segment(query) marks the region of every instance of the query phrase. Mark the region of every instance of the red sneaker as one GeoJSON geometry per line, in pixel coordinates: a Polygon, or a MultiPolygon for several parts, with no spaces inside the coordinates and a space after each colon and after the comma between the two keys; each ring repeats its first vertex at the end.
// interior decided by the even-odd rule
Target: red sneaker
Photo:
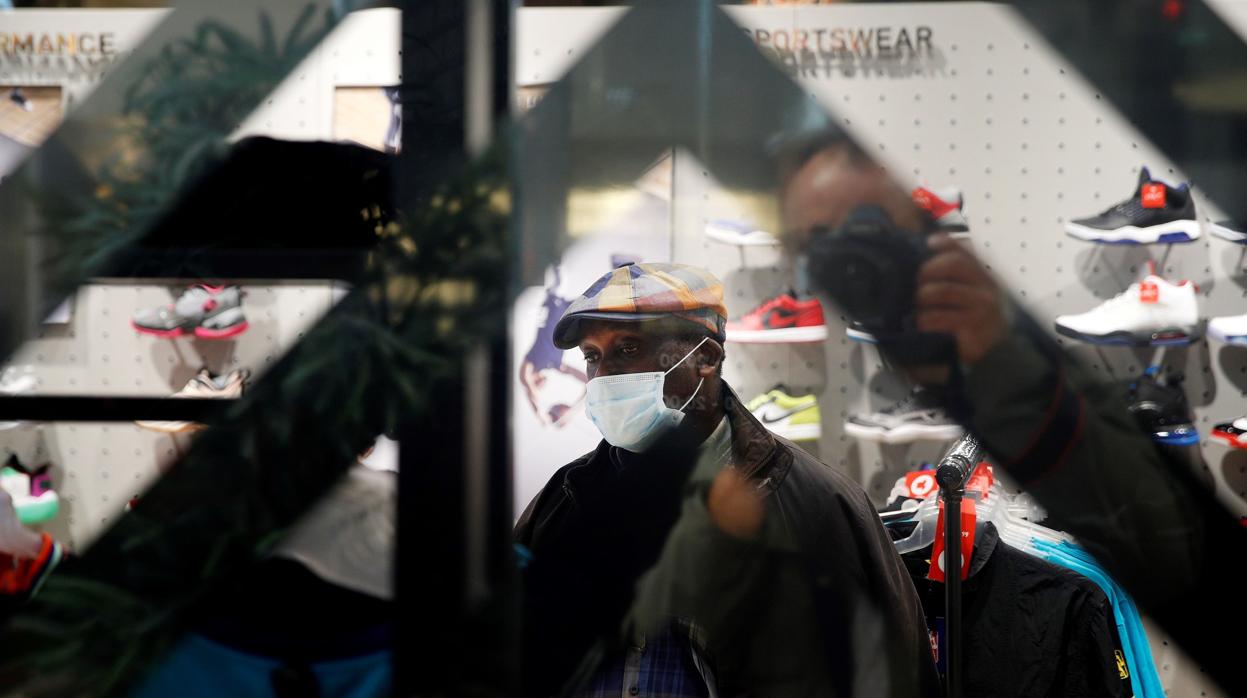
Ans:
{"type": "Polygon", "coordinates": [[[798,302],[790,293],[785,293],[763,303],[738,321],[729,321],[726,326],[727,341],[744,343],[787,343],[824,341],[827,335],[822,306],[816,298],[798,302]]]}
{"type": "Polygon", "coordinates": [[[910,193],[915,204],[926,212],[935,223],[939,231],[955,234],[968,232],[969,228],[963,213],[963,198],[960,190],[954,187],[946,187],[936,190],[932,190],[919,186],[910,193]]]}

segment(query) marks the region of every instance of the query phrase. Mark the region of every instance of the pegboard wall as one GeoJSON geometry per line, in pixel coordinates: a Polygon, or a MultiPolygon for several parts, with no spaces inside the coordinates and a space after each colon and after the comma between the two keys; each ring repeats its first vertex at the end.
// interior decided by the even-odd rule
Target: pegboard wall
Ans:
{"type": "MultiPolygon", "coordinates": [[[[1008,6],[978,3],[853,4],[826,6],[724,8],[776,62],[907,186],[956,187],[963,191],[973,247],[1037,319],[1050,324],[1057,315],[1085,311],[1126,290],[1152,262],[1170,280],[1191,279],[1198,284],[1202,318],[1247,313],[1246,249],[1207,235],[1186,245],[1099,246],[1065,236],[1063,222],[1099,212],[1132,194],[1140,167],[1147,166],[1154,176],[1174,184],[1188,179],[1008,6]],[[836,32],[876,32],[882,26],[895,38],[903,27],[914,37],[922,27],[931,41],[929,59],[902,70],[845,70],[816,63],[807,65],[791,50],[799,40],[814,41],[836,32]]],[[[860,481],[875,501],[882,501],[901,472],[939,456],[941,445],[887,446],[855,442],[843,435],[843,418],[851,412],[877,409],[902,397],[908,387],[885,369],[875,349],[845,339],[843,319],[827,313],[829,339],[821,345],[728,345],[725,375],[745,399],[778,383],[819,393],[823,422],[817,455],[860,481]]],[[[1219,497],[1233,510],[1247,515],[1247,456],[1206,439],[1212,425],[1247,413],[1247,350],[1202,340],[1188,347],[1166,349],[1095,348],[1063,342],[1097,372],[1115,380],[1138,375],[1153,362],[1186,376],[1184,386],[1203,436],[1200,447],[1219,497]]],[[[704,239],[703,225],[713,218],[744,217],[774,225],[774,212],[724,193],[695,160],[677,153],[672,259],[706,266],[726,282],[729,312],[736,317],[796,283],[791,261],[766,248],[733,248],[704,239]]],[[[604,8],[559,14],[553,9],[519,11],[516,75],[519,85],[553,83],[622,12],[604,8]]],[[[1153,627],[1148,630],[1161,679],[1170,695],[1218,696],[1198,668],[1153,627]]],[[[1217,9],[1236,27],[1247,28],[1247,2],[1223,2],[1217,9]]],[[[1192,182],[1200,219],[1217,219],[1221,213],[1200,194],[1199,182],[1192,182]]]]}
{"type": "MultiPolygon", "coordinates": [[[[238,368],[250,368],[254,382],[297,341],[346,291],[337,282],[305,282],[276,285],[243,285],[246,294],[243,305],[250,329],[236,337],[223,340],[203,340],[195,338],[161,339],[136,332],[129,324],[136,311],[170,303],[185,287],[164,285],[96,284],[82,287],[70,304],[70,323],[43,326],[38,339],[28,342],[5,365],[28,371],[37,379],[36,395],[115,395],[163,397],[182,389],[202,366],[219,375],[238,368]]],[[[79,550],[114,519],[130,499],[143,491],[162,471],[184,453],[192,436],[154,433],[127,423],[32,423],[0,433],[0,455],[14,454],[27,465],[50,463],[52,479],[61,498],[61,512],[44,529],[79,550]]]]}
{"type": "Polygon", "coordinates": [[[401,77],[401,11],[395,8],[375,8],[351,13],[302,61],[243,123],[235,134],[235,138],[262,135],[289,140],[335,140],[334,107],[335,93],[338,87],[382,87],[396,85],[401,77]]]}
{"type": "MultiPolygon", "coordinates": [[[[29,371],[38,380],[37,394],[165,396],[180,390],[201,366],[220,374],[242,366],[252,370],[252,383],[346,292],[344,285],[329,280],[249,286],[244,303],[251,329],[235,339],[212,341],[189,338],[163,340],[135,333],[128,324],[137,310],[169,303],[182,288],[136,281],[111,281],[83,286],[73,300],[68,324],[44,324],[38,338],[29,342],[5,365],[29,371]]],[[[120,513],[125,505],[186,451],[192,436],[153,433],[125,423],[48,423],[0,432],[0,454],[14,453],[27,464],[52,463],[52,477],[61,498],[60,514],[43,528],[75,548],[82,548],[120,513]]],[[[399,82],[401,61],[400,12],[392,7],[350,13],[240,126],[233,138],[258,135],[297,140],[335,140],[335,93],[338,87],[384,87],[399,82]]],[[[16,30],[38,34],[69,31],[78,26],[115,33],[121,57],[166,15],[166,10],[22,11],[5,14],[16,30]]],[[[100,74],[89,76],[7,69],[0,78],[27,84],[64,85],[67,110],[71,110],[98,85],[100,74]]]]}

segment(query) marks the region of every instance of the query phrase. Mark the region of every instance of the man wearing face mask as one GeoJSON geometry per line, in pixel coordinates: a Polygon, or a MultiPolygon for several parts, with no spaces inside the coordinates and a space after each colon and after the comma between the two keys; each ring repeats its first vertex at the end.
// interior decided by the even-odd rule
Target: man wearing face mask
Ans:
{"type": "Polygon", "coordinates": [[[859,486],[790,443],[771,434],[751,415],[721,376],[726,315],[721,282],[703,270],[678,264],[635,264],[610,271],[570,305],[555,329],[554,344],[584,352],[589,379],[586,410],[605,438],[594,451],[560,469],[522,515],[514,536],[530,563],[525,571],[524,670],[527,695],[636,696],[778,696],[937,695],[938,689],[920,603],[891,542],[859,486]]]}

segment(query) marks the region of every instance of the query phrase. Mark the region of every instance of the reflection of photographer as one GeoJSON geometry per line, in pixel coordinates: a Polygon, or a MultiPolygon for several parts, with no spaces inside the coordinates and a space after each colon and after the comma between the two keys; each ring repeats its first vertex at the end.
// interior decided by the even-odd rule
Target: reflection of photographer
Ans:
{"type": "Polygon", "coordinates": [[[1218,646],[1204,629],[1202,618],[1223,614],[1223,599],[1237,597],[1233,586],[1243,575],[1244,532],[1182,465],[1158,449],[1132,418],[1113,387],[1088,374],[1007,298],[994,278],[968,249],[944,235],[928,235],[929,224],[881,168],[848,141],[832,138],[806,148],[787,163],[782,205],[789,245],[807,255],[810,279],[850,316],[878,334],[881,349],[919,383],[948,385],[951,412],[981,439],[996,462],[1047,508],[1051,523],[1075,536],[1203,666],[1220,665],[1217,677],[1226,689],[1236,659],[1228,646],[1218,646]]]}

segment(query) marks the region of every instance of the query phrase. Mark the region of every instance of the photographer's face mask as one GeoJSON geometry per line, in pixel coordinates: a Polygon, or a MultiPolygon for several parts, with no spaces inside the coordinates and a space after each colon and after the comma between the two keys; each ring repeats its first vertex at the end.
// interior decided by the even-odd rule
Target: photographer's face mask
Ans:
{"type": "Polygon", "coordinates": [[[679,425],[685,416],[684,409],[693,401],[705,379],[700,380],[694,392],[678,410],[668,407],[664,401],[665,377],[697,351],[710,338],[706,337],[667,371],[622,374],[595,378],[587,383],[586,411],[607,442],[614,446],[633,452],[644,452],[666,431],[679,425]]]}

